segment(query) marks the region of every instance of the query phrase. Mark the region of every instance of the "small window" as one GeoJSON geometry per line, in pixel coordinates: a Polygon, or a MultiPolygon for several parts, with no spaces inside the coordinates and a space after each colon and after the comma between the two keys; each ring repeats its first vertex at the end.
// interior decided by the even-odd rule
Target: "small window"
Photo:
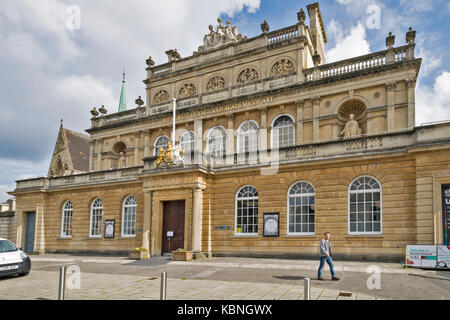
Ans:
{"type": "Polygon", "coordinates": [[[98,198],[97,197],[92,204],[91,208],[90,229],[90,237],[101,237],[102,225],[103,207],[102,200],[98,198]]]}
{"type": "Polygon", "coordinates": [[[348,201],[349,205],[349,234],[380,234],[382,231],[381,187],[379,182],[375,178],[366,176],[367,177],[360,177],[352,182],[349,189],[349,197],[348,201]]]}
{"type": "Polygon", "coordinates": [[[235,231],[236,235],[258,235],[258,193],[256,189],[252,186],[245,186],[237,193],[236,198],[236,227],[235,231]]]}
{"type": "Polygon", "coordinates": [[[125,199],[125,200],[123,204],[122,217],[122,236],[127,237],[137,236],[136,235],[136,218],[137,202],[135,197],[134,196],[130,196],[125,199]]]}
{"type": "Polygon", "coordinates": [[[72,235],[72,227],[73,209],[73,205],[71,201],[67,201],[64,205],[62,211],[62,224],[61,237],[66,238],[70,238],[72,235]]]}

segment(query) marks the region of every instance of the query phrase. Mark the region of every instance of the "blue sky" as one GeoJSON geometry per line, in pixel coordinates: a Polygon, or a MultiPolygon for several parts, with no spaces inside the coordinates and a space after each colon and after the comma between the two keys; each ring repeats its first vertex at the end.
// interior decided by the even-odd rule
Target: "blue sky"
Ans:
{"type": "MultiPolygon", "coordinates": [[[[210,24],[217,25],[216,18],[230,19],[243,35],[251,37],[261,34],[260,25],[266,19],[272,31],[297,23],[297,11],[315,1],[273,0],[128,0],[0,0],[0,42],[2,46],[0,53],[0,137],[0,202],[10,197],[6,192],[14,189],[14,180],[46,175],[61,119],[66,128],[82,132],[90,126],[90,109],[104,104],[110,113],[117,111],[119,101],[123,67],[127,74],[127,105],[132,106],[138,95],[144,97],[145,59],[151,55],[158,65],[167,62],[166,50],[177,48],[182,56],[189,56],[200,46],[210,24]],[[73,8],[79,8],[80,28],[68,28],[74,13],[73,8]]],[[[416,56],[424,59],[416,91],[416,124],[433,121],[450,119],[450,48],[448,32],[450,28],[450,3],[446,0],[411,0],[389,1],[365,0],[325,0],[319,1],[328,39],[326,47],[328,61],[335,61],[385,49],[385,38],[391,30],[396,36],[396,47],[405,44],[405,33],[411,25],[417,32],[416,56]],[[379,24],[374,23],[374,10],[379,13],[379,24]]]]}

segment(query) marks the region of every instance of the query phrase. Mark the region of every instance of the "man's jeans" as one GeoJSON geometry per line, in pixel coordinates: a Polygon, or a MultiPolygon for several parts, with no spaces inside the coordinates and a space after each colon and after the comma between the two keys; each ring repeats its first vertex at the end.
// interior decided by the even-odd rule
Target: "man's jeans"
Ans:
{"type": "Polygon", "coordinates": [[[336,276],[335,275],[333,263],[331,256],[327,257],[325,256],[321,256],[320,259],[320,265],[318,271],[318,278],[321,278],[322,276],[322,270],[324,266],[325,262],[325,260],[328,264],[329,265],[332,277],[336,276]]]}

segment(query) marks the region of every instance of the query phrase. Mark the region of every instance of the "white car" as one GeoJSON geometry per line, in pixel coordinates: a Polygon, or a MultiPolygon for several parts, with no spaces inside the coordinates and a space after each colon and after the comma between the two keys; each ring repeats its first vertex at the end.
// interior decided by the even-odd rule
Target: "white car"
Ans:
{"type": "Polygon", "coordinates": [[[18,248],[10,241],[6,239],[0,238],[0,277],[4,276],[8,276],[15,275],[24,276],[28,274],[31,269],[31,263],[30,259],[22,250],[18,248]]]}

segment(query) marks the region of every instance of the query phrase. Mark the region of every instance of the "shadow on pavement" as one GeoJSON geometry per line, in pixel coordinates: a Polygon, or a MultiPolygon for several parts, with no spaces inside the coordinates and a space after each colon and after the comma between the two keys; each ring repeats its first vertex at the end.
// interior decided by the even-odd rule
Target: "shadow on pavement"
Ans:
{"type": "Polygon", "coordinates": [[[306,278],[302,276],[275,276],[273,277],[278,279],[285,280],[303,280],[306,278]]]}
{"type": "Polygon", "coordinates": [[[122,265],[124,266],[144,266],[142,267],[150,266],[154,266],[165,265],[172,261],[171,257],[152,257],[152,258],[141,260],[130,260],[130,263],[126,263],[122,265]]]}

